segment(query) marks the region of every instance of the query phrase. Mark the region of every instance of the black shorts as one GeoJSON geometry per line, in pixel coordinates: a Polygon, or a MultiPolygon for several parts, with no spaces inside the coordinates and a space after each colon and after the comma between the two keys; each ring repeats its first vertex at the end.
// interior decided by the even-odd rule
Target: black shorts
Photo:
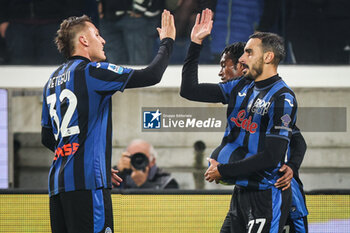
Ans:
{"type": "Polygon", "coordinates": [[[220,232],[223,233],[280,233],[282,232],[288,216],[291,205],[291,190],[290,188],[282,192],[282,191],[273,187],[273,188],[266,190],[250,190],[236,186],[235,186],[228,213],[225,219],[220,232]]]}
{"type": "Polygon", "coordinates": [[[50,197],[50,210],[51,228],[53,233],[95,233],[99,232],[108,233],[113,233],[113,219],[111,195],[111,189],[99,189],[97,190],[86,190],[66,192],[55,195],[50,197]]]}

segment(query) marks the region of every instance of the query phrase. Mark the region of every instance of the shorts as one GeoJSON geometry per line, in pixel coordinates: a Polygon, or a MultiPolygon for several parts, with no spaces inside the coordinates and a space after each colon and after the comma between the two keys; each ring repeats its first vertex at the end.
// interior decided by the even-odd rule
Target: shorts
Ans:
{"type": "Polygon", "coordinates": [[[291,190],[290,188],[284,191],[274,188],[266,190],[251,190],[235,186],[230,205],[229,211],[225,219],[220,232],[223,233],[282,233],[285,224],[288,216],[291,205],[291,190]]]}
{"type": "Polygon", "coordinates": [[[53,233],[97,233],[101,232],[106,233],[113,233],[113,217],[111,195],[111,189],[98,189],[96,190],[85,190],[66,192],[60,193],[50,197],[50,212],[51,228],[53,233]]]}
{"type": "Polygon", "coordinates": [[[293,177],[291,184],[292,192],[292,207],[289,214],[283,233],[308,233],[308,224],[307,219],[308,211],[306,206],[305,197],[305,193],[304,193],[302,185],[300,181],[300,179],[298,183],[293,177]]]}
{"type": "Polygon", "coordinates": [[[308,227],[307,216],[302,217],[297,219],[292,219],[289,214],[283,233],[308,233],[308,227]]]}

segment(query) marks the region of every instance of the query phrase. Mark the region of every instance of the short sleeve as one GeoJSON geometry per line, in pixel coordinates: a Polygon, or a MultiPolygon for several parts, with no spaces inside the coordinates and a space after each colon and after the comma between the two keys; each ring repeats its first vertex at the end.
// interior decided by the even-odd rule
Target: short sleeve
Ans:
{"type": "Polygon", "coordinates": [[[278,137],[287,139],[289,141],[292,135],[293,130],[295,127],[297,112],[297,104],[296,100],[294,96],[288,93],[284,93],[278,97],[272,103],[268,113],[269,115],[269,122],[268,127],[266,132],[266,136],[278,137]]]}
{"type": "Polygon", "coordinates": [[[88,81],[91,87],[96,91],[101,93],[108,92],[108,93],[118,91],[123,91],[133,72],[133,69],[127,68],[120,66],[115,65],[111,63],[101,62],[92,62],[87,66],[87,70],[89,79],[88,81]]]}

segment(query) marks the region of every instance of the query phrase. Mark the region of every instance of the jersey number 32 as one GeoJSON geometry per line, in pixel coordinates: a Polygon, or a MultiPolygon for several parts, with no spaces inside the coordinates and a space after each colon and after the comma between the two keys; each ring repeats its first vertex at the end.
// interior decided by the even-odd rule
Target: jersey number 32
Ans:
{"type": "Polygon", "coordinates": [[[79,127],[78,125],[69,127],[68,126],[75,111],[77,104],[77,99],[74,93],[68,89],[64,89],[61,93],[59,97],[60,102],[62,103],[65,98],[67,98],[69,103],[68,107],[64,116],[62,116],[62,120],[61,124],[55,108],[56,104],[56,93],[53,94],[47,97],[47,103],[48,103],[50,107],[49,112],[50,110],[50,115],[53,119],[57,127],[57,132],[54,136],[57,141],[60,131],[61,133],[62,138],[80,133],[79,127]]]}

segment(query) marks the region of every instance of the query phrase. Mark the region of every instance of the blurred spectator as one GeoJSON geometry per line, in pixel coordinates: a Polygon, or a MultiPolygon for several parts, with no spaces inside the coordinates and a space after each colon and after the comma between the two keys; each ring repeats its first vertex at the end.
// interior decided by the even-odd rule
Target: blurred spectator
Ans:
{"type": "Polygon", "coordinates": [[[121,172],[117,174],[124,180],[117,188],[128,189],[132,188],[151,189],[178,189],[179,186],[176,180],[172,178],[170,174],[162,171],[156,164],[156,152],[151,144],[145,141],[140,139],[136,139],[131,142],[128,146],[126,152],[122,153],[122,156],[119,161],[117,166],[113,168],[121,172]]]}
{"type": "Polygon", "coordinates": [[[291,43],[288,39],[286,35],[286,0],[264,0],[262,14],[258,25],[255,30],[265,32],[272,32],[277,34],[283,37],[285,41],[285,46],[286,56],[283,62],[285,64],[295,64],[296,62],[291,43]]]}
{"type": "Polygon", "coordinates": [[[98,28],[99,24],[99,15],[97,1],[95,0],[75,0],[71,1],[67,0],[65,0],[60,3],[65,4],[65,18],[72,16],[81,16],[84,14],[90,17],[94,25],[98,28]]]}
{"type": "Polygon", "coordinates": [[[0,65],[5,64],[9,63],[8,62],[8,55],[6,45],[5,39],[0,35],[0,65]]]}
{"type": "MultiPolygon", "coordinates": [[[[191,30],[194,24],[195,18],[197,13],[200,13],[203,9],[210,8],[214,13],[217,0],[165,0],[165,7],[173,12],[175,19],[175,23],[177,31],[177,37],[174,45],[174,49],[173,54],[171,58],[171,64],[183,64],[190,42],[190,36],[191,30]]],[[[200,63],[212,63],[212,58],[210,48],[210,40],[208,37],[203,43],[202,52],[200,58],[200,63]]]]}
{"type": "Polygon", "coordinates": [[[249,36],[254,32],[256,28],[259,24],[263,9],[263,0],[218,0],[217,2],[212,33],[211,34],[212,39],[211,46],[211,50],[214,56],[214,63],[219,62],[221,53],[226,46],[235,42],[247,41],[249,36]]]}
{"type": "Polygon", "coordinates": [[[117,1],[113,0],[101,0],[99,4],[100,17],[101,19],[100,26],[102,36],[109,42],[105,47],[105,51],[109,62],[117,64],[121,64],[144,65],[150,63],[153,57],[154,46],[157,35],[155,28],[159,25],[161,12],[164,8],[164,0],[141,0],[137,1],[129,0],[121,0],[117,1]]]}
{"type": "Polygon", "coordinates": [[[291,41],[297,64],[350,64],[349,52],[344,50],[345,46],[350,45],[350,0],[287,0],[287,5],[286,7],[289,11],[287,17],[287,38],[291,41]]]}
{"type": "Polygon", "coordinates": [[[272,32],[282,34],[282,29],[280,23],[283,23],[282,14],[282,3],[286,0],[264,0],[263,3],[262,7],[263,6],[260,19],[255,29],[256,31],[267,32],[272,32]]]}
{"type": "Polygon", "coordinates": [[[0,32],[2,37],[5,38],[10,60],[10,64],[45,64],[43,65],[55,64],[61,61],[62,59],[55,46],[53,40],[56,32],[59,26],[59,22],[64,18],[65,6],[61,1],[57,0],[54,1],[50,0],[0,0],[0,32]]]}
{"type": "Polygon", "coordinates": [[[64,60],[58,52],[53,40],[59,27],[59,23],[65,18],[72,16],[80,16],[84,14],[91,16],[94,21],[98,20],[97,4],[95,0],[76,0],[72,1],[66,0],[0,0],[0,36],[6,41],[6,48],[1,47],[1,40],[0,43],[0,64],[6,62],[6,55],[8,51],[9,64],[22,65],[26,64],[35,65],[49,65],[61,63],[64,60]]]}

